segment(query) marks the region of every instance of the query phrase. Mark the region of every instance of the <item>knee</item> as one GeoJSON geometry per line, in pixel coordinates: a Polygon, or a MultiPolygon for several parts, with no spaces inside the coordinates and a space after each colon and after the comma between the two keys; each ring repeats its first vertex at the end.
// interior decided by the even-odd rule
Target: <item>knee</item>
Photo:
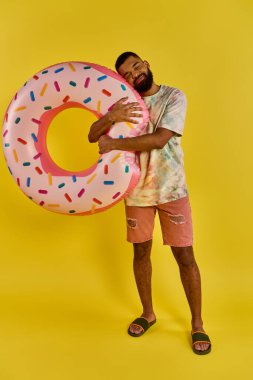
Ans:
{"type": "Polygon", "coordinates": [[[173,254],[179,266],[179,268],[185,270],[193,268],[197,266],[194,255],[192,247],[191,246],[189,247],[171,247],[173,254]]]}
{"type": "Polygon", "coordinates": [[[149,259],[150,257],[151,250],[152,244],[152,240],[150,240],[145,242],[139,243],[135,243],[133,244],[134,248],[134,260],[138,260],[149,259]]]}

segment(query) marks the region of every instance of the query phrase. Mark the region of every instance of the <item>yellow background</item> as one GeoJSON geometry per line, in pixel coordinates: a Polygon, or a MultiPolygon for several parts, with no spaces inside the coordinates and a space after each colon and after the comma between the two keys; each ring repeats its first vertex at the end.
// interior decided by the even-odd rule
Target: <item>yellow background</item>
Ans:
{"type": "MultiPolygon", "coordinates": [[[[158,322],[140,339],[131,338],[126,332],[129,322],[142,313],[132,270],[132,246],[125,241],[124,207],[122,202],[106,212],[86,217],[70,217],[48,212],[35,205],[21,192],[8,172],[2,152],[0,158],[0,224],[1,228],[0,269],[0,380],[85,379],[100,380],[213,378],[234,379],[252,377],[252,322],[253,318],[252,289],[252,182],[253,162],[252,158],[253,18],[253,4],[251,0],[182,0],[74,1],[8,1],[0,0],[0,44],[1,48],[0,79],[0,111],[2,119],[10,100],[27,79],[45,67],[59,62],[76,60],[93,62],[112,68],[116,57],[125,50],[133,50],[150,63],[156,82],[178,87],[185,92],[188,100],[188,109],[182,145],[185,153],[185,167],[192,208],[195,238],[194,249],[201,270],[203,287],[203,315],[205,327],[213,342],[212,354],[203,357],[192,354],[190,343],[190,314],[179,278],[178,269],[168,246],[163,248],[158,220],[155,228],[153,251],[153,288],[154,304],[158,322]]],[[[89,124],[84,111],[71,110],[73,118],[61,115],[50,128],[49,141],[56,158],[67,166],[79,168],[80,162],[96,161],[97,145],[89,146],[86,142],[89,124]]]]}

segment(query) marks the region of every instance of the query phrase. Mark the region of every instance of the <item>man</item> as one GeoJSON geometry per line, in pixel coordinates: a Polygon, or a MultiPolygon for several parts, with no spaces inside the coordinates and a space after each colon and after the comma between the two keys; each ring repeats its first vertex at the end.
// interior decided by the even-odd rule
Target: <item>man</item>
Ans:
{"type": "Polygon", "coordinates": [[[152,270],[150,257],[155,214],[158,212],[163,236],[163,243],[170,246],[179,267],[181,279],[190,308],[192,317],[192,335],[193,351],[198,354],[208,354],[211,349],[211,342],[204,330],[201,314],[201,282],[199,270],[195,260],[192,246],[193,242],[191,211],[185,178],[183,160],[183,154],[180,144],[180,138],[183,132],[186,107],[186,98],[182,91],[175,88],[155,84],[149,63],[132,52],[125,52],[118,57],[115,66],[118,72],[142,97],[150,113],[150,120],[147,133],[133,138],[114,139],[104,134],[115,123],[125,121],[136,123],[136,118],[141,116],[141,108],[137,102],[126,103],[127,98],[122,99],[116,103],[112,110],[92,125],[89,134],[89,142],[99,142],[100,153],[106,153],[112,150],[127,150],[140,152],[141,177],[137,185],[125,200],[127,224],[127,240],[133,243],[134,251],[134,261],[133,265],[136,283],[143,308],[143,313],[130,324],[128,332],[131,336],[139,337],[152,325],[157,321],[153,308],[151,290],[151,274],[152,270]]]}

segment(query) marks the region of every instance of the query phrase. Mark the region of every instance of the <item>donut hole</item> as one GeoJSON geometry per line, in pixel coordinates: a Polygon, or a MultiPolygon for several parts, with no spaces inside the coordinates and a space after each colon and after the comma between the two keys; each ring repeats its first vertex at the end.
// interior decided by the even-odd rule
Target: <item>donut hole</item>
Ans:
{"type": "Polygon", "coordinates": [[[51,158],[58,166],[68,171],[75,171],[75,172],[84,170],[92,166],[98,158],[99,156],[97,143],[89,143],[88,139],[88,135],[90,127],[97,119],[95,115],[87,110],[79,108],[69,108],[62,111],[55,116],[51,122],[47,132],[46,142],[48,151],[51,158]]]}

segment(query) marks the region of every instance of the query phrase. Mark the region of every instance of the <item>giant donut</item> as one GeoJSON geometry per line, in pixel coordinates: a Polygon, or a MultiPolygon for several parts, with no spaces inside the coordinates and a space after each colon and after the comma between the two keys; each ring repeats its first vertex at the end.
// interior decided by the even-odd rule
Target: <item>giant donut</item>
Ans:
{"type": "MultiPolygon", "coordinates": [[[[4,118],[3,129],[3,147],[6,160],[9,170],[19,187],[32,201],[46,209],[55,212],[70,215],[86,215],[105,210],[122,199],[132,190],[139,180],[140,172],[135,152],[115,151],[101,155],[92,167],[77,172],[67,171],[57,165],[50,156],[46,144],[46,137],[48,128],[52,120],[59,112],[71,107],[79,107],[90,111],[99,118],[106,114],[119,99],[127,96],[129,102],[138,102],[142,108],[142,117],[135,118],[139,124],[133,124],[125,122],[117,123],[107,132],[109,136],[115,138],[133,137],[139,135],[147,125],[149,116],[145,104],[138,93],[120,76],[111,70],[99,65],[90,63],[73,61],[52,65],[37,73],[23,85],[11,101],[4,118]]],[[[84,131],[84,137],[88,136],[88,131],[84,131]]]]}

